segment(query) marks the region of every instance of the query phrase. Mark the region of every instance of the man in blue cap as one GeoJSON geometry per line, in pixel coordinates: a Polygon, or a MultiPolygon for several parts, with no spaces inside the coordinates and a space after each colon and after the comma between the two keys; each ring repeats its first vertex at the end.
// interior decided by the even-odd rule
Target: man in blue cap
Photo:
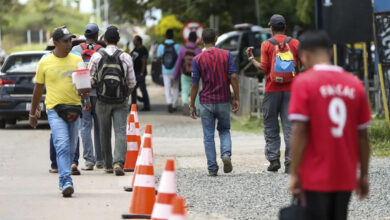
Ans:
{"type": "MultiPolygon", "coordinates": [[[[90,111],[83,111],[81,120],[81,124],[80,128],[82,141],[83,145],[83,157],[85,160],[85,167],[81,170],[93,170],[95,165],[99,169],[103,169],[103,160],[101,152],[100,140],[99,133],[99,128],[95,111],[95,107],[97,98],[95,89],[93,89],[90,94],[90,100],[88,100],[91,106],[90,111]],[[94,127],[94,142],[95,150],[93,147],[92,136],[91,138],[92,123],[94,127]]],[[[94,53],[102,49],[101,45],[97,44],[99,29],[98,24],[91,23],[86,25],[84,31],[84,35],[86,38],[86,42],[73,47],[72,51],[76,51],[80,53],[82,57],[87,66],[90,59],[94,53]]]]}

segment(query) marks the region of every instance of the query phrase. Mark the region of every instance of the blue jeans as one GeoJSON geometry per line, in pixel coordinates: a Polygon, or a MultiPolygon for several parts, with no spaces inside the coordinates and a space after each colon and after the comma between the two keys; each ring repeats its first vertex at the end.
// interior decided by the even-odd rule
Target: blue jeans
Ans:
{"type": "MultiPolygon", "coordinates": [[[[51,168],[54,169],[58,169],[57,162],[56,158],[57,156],[54,145],[53,141],[52,134],[50,134],[50,152],[51,168]]],[[[76,148],[72,163],[72,164],[76,164],[78,167],[79,153],[79,139],[78,139],[76,148]]]]}
{"type": "Polygon", "coordinates": [[[95,110],[97,96],[91,96],[92,111],[83,111],[82,114],[80,131],[83,145],[83,157],[85,160],[85,166],[93,165],[97,164],[98,165],[103,165],[103,158],[102,158],[100,141],[99,132],[99,128],[97,116],[95,110]],[[92,124],[94,128],[94,144],[92,141],[92,134],[91,136],[92,124]],[[93,154],[95,149],[95,155],[93,154]]]}
{"type": "Polygon", "coordinates": [[[58,116],[57,112],[53,108],[47,112],[47,113],[50,126],[52,134],[55,150],[57,154],[57,163],[59,171],[59,180],[60,186],[66,182],[72,182],[72,178],[70,177],[71,171],[71,161],[74,156],[78,139],[78,133],[79,129],[80,119],[78,119],[71,123],[66,123],[62,118],[58,116]]]}
{"type": "Polygon", "coordinates": [[[204,143],[207,160],[208,168],[209,172],[218,172],[218,165],[216,159],[216,153],[214,137],[216,120],[218,120],[217,126],[218,134],[219,132],[220,144],[221,158],[227,157],[231,157],[231,150],[232,146],[230,132],[230,103],[220,103],[216,104],[201,104],[200,109],[200,114],[202,123],[204,139],[204,143]]]}

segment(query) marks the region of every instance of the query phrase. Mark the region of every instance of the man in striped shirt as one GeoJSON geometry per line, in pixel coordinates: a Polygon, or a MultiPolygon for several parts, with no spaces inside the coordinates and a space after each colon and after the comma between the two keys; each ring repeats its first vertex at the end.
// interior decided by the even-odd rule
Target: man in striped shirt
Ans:
{"type": "Polygon", "coordinates": [[[202,39],[205,45],[205,50],[194,58],[192,64],[192,72],[191,99],[190,113],[192,118],[196,119],[196,114],[195,101],[198,91],[200,78],[202,81],[202,90],[200,93],[200,114],[204,136],[204,143],[208,166],[209,176],[216,176],[218,171],[218,165],[216,161],[216,154],[214,138],[216,120],[218,120],[217,124],[221,145],[221,157],[224,164],[224,172],[227,173],[231,172],[233,168],[231,162],[230,111],[231,106],[230,101],[232,104],[232,111],[235,112],[239,110],[239,94],[238,77],[232,56],[229,51],[223,50],[215,47],[215,43],[217,39],[216,32],[212,29],[205,29],[202,34],[202,39]],[[232,85],[234,93],[234,99],[231,98],[230,85],[232,85]]]}

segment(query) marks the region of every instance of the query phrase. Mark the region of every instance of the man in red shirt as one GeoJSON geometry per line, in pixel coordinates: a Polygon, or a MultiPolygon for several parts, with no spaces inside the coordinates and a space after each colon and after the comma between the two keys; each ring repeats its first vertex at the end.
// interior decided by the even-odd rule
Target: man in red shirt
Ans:
{"type": "Polygon", "coordinates": [[[291,124],[288,119],[288,110],[290,95],[291,80],[297,71],[298,69],[296,60],[299,59],[298,54],[298,50],[299,44],[298,40],[288,37],[284,34],[286,26],[285,18],[281,15],[276,14],[271,17],[269,24],[270,25],[273,36],[272,38],[263,42],[261,46],[261,61],[260,63],[254,59],[252,51],[253,47],[247,48],[247,54],[253,65],[259,69],[262,69],[267,75],[266,79],[265,92],[262,107],[263,105],[264,133],[266,143],[265,150],[266,157],[270,164],[267,170],[269,171],[276,172],[280,169],[280,148],[281,144],[279,123],[278,118],[280,116],[282,124],[284,139],[286,145],[285,156],[285,172],[289,173],[290,155],[290,144],[291,124]],[[287,47],[292,56],[290,57],[293,59],[292,68],[294,69],[291,73],[291,79],[287,81],[279,81],[272,78],[272,73],[276,68],[275,63],[276,49],[281,49],[281,47],[287,47]]]}
{"type": "Polygon", "coordinates": [[[306,209],[307,219],[323,219],[336,220],[347,219],[348,205],[352,191],[356,189],[360,199],[367,197],[369,188],[368,177],[369,143],[367,135],[367,128],[370,122],[370,110],[363,85],[357,77],[347,72],[340,67],[330,65],[331,55],[331,44],[327,35],[324,31],[311,31],[303,34],[300,38],[300,56],[307,71],[296,77],[293,81],[289,111],[289,118],[293,124],[291,140],[291,172],[290,191],[295,195],[302,194],[306,201],[306,209]],[[357,168],[359,164],[360,174],[357,178],[357,168]]]}

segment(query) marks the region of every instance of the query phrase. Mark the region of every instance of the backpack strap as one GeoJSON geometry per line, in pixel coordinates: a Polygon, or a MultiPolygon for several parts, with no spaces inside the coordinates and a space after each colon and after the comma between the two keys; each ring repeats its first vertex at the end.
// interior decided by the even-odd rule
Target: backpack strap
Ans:
{"type": "Polygon", "coordinates": [[[95,44],[95,46],[93,48],[94,51],[98,51],[101,47],[102,49],[102,46],[98,44],[95,44]]]}
{"type": "Polygon", "coordinates": [[[87,47],[86,43],[82,42],[84,43],[80,43],[80,47],[81,46],[83,50],[87,49],[87,47]]]}
{"type": "Polygon", "coordinates": [[[114,56],[117,61],[123,74],[125,82],[126,82],[126,78],[125,71],[123,67],[123,64],[120,58],[121,54],[122,56],[123,51],[119,49],[117,49],[112,56],[113,58],[114,56]]]}
{"type": "Polygon", "coordinates": [[[276,46],[279,46],[280,48],[280,43],[275,39],[274,38],[271,38],[267,40],[272,44],[276,46]]]}
{"type": "Polygon", "coordinates": [[[291,43],[290,42],[293,38],[289,36],[287,36],[284,41],[284,45],[285,44],[291,43]]]}

